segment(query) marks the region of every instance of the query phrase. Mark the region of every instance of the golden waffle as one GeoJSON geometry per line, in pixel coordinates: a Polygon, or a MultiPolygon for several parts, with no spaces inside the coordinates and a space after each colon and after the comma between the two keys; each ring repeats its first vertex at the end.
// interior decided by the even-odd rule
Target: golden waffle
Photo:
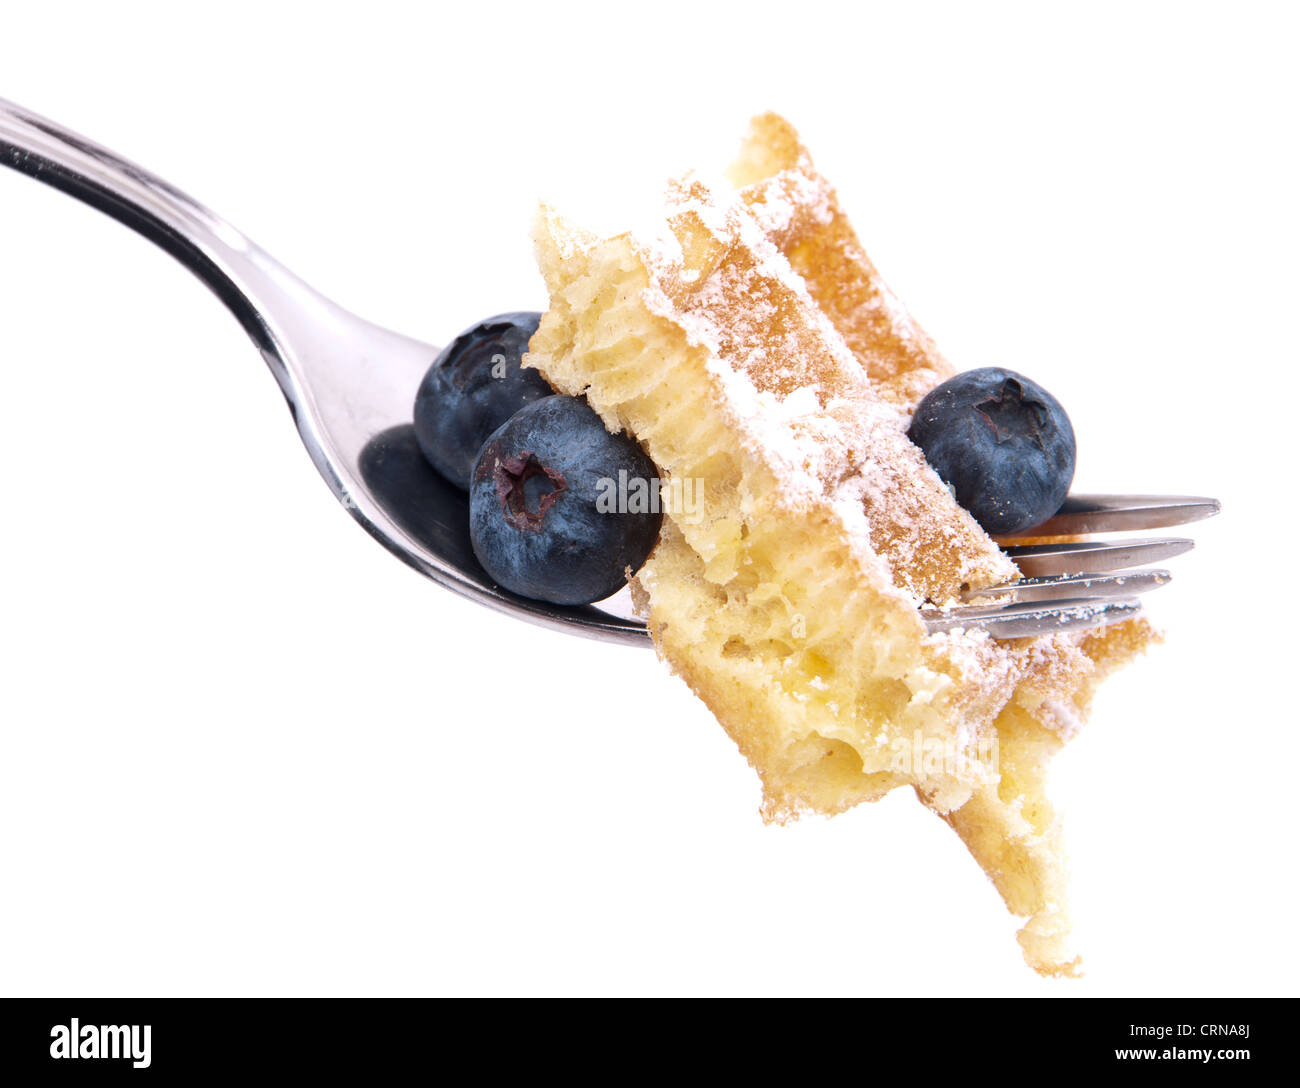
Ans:
{"type": "Polygon", "coordinates": [[[1017,576],[1013,564],[953,498],[904,433],[914,401],[952,371],[881,281],[826,183],[786,122],[768,114],[756,120],[724,192],[690,176],[670,187],[665,230],[660,238],[592,237],[544,209],[536,233],[539,260],[552,302],[526,357],[561,392],[585,396],[612,430],[625,429],[640,440],[676,493],[694,494],[698,503],[671,505],[660,543],[632,585],[660,654],[709,707],[762,778],[764,818],[783,821],[806,810],[833,814],[907,784],[957,831],[1023,924],[1019,937],[1027,962],[1043,973],[1072,974],[1058,826],[1042,787],[1048,759],[1077,729],[1099,678],[1140,651],[1153,635],[1142,619],[1098,631],[1001,642],[971,631],[927,636],[917,606],[950,601],[962,587],[995,584],[1017,576]]]}

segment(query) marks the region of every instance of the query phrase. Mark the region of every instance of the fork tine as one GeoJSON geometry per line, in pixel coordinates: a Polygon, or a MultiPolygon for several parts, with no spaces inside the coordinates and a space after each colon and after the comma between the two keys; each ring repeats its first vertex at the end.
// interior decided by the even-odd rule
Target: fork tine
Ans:
{"type": "Polygon", "coordinates": [[[1039,526],[998,538],[1012,541],[1018,538],[1084,534],[1118,531],[1138,531],[1169,527],[1201,520],[1219,514],[1220,501],[1209,497],[1094,494],[1069,495],[1057,514],[1039,526]]]}
{"type": "Polygon", "coordinates": [[[1035,637],[1043,634],[1105,626],[1134,617],[1141,611],[1141,603],[1135,599],[1110,600],[1100,599],[1075,599],[1047,604],[1031,602],[1006,605],[999,608],[973,607],[951,609],[945,612],[937,610],[923,610],[922,615],[929,633],[934,634],[959,629],[986,631],[995,638],[1035,637]]]}
{"type": "Polygon", "coordinates": [[[1145,570],[1122,570],[1107,574],[1076,574],[1045,578],[1030,578],[967,591],[963,596],[964,601],[972,604],[991,603],[990,598],[1007,598],[1009,602],[1051,601],[1085,598],[1130,598],[1167,584],[1172,577],[1169,571],[1161,569],[1145,570]]]}
{"type": "Polygon", "coordinates": [[[1091,541],[1044,545],[1011,546],[1004,549],[1024,576],[1031,578],[1052,577],[1062,575],[1107,572],[1154,562],[1182,554],[1192,549],[1194,541],[1184,538],[1130,538],[1116,541],[1091,541]]]}

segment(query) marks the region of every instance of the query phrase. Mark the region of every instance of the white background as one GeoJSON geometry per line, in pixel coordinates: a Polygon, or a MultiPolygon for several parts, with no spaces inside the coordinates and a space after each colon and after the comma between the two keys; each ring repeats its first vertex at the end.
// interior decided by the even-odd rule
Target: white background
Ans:
{"type": "Polygon", "coordinates": [[[725,15],[709,4],[569,5],[223,5],[205,19],[176,4],[56,5],[6,16],[0,92],[136,159],[209,204],[328,295],[375,320],[439,344],[484,314],[545,305],[526,230],[537,197],[602,224],[652,199],[670,172],[726,164],[751,112],[775,107],[796,122],[891,283],[958,366],[1005,364],[1041,380],[1070,410],[1080,442],[1078,489],[1213,493],[1225,506],[1149,607],[1169,641],[1102,690],[1089,728],[1058,760],[1052,791],[1068,819],[1077,938],[1090,974],[1081,982],[1044,982],[1024,967],[1001,901],[952,833],[904,792],[832,820],[764,828],[756,778],[704,708],[649,655],[506,622],[424,581],[375,545],[334,501],[303,452],[273,382],[233,319],[169,258],[106,218],[17,174],[0,170],[0,447],[4,475],[0,553],[0,989],[9,994],[422,994],[429,993],[1238,994],[1295,992],[1297,722],[1294,653],[1297,229],[1295,28],[1282,5],[871,6],[798,1],[725,15]]]}

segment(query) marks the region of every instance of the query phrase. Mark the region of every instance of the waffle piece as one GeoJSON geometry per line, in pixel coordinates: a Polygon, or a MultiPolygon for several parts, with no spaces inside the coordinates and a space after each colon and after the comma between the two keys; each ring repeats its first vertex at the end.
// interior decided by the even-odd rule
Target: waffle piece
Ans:
{"type": "Polygon", "coordinates": [[[915,323],[871,263],[831,186],[818,174],[791,124],[772,112],[754,118],[748,135],[728,175],[774,244],[783,252],[821,310],[828,316],[852,352],[879,386],[879,395],[911,413],[926,392],[955,373],[925,332],[915,323]]]}
{"type": "Polygon", "coordinates": [[[761,777],[764,818],[783,821],[806,811],[833,814],[907,784],[957,831],[1024,925],[1018,936],[1027,962],[1043,973],[1072,974],[1058,825],[1042,789],[1047,760],[1078,727],[1099,677],[1146,645],[1151,633],[1141,619],[1098,632],[1003,642],[970,631],[928,636],[916,610],[922,602],[949,602],[962,586],[990,585],[1016,576],[1015,567],[954,499],[905,435],[908,406],[950,370],[879,279],[827,186],[784,120],[759,117],[732,176],[742,188],[718,193],[692,176],[670,186],[665,233],[659,239],[591,236],[544,209],[536,230],[538,257],[552,300],[525,360],[564,393],[585,395],[609,427],[636,435],[668,481],[666,495],[691,493],[697,502],[670,504],[661,541],[632,584],[660,654],[710,708],[761,777]]]}

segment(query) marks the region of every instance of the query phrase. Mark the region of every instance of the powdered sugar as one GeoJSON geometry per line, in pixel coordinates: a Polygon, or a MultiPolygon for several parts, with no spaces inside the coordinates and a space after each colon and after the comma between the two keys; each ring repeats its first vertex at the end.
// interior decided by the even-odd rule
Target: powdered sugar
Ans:
{"type": "MultiPolygon", "coordinates": [[[[728,407],[747,450],[766,461],[782,483],[783,500],[797,506],[820,500],[839,505],[847,532],[891,564],[897,584],[923,597],[945,600],[962,582],[1002,580],[1015,574],[1002,555],[956,504],[904,434],[907,420],[896,401],[883,394],[777,242],[791,224],[831,223],[834,213],[833,193],[823,181],[798,171],[785,171],[754,192],[715,191],[693,174],[669,186],[668,233],[638,248],[651,275],[643,300],[648,309],[682,328],[689,343],[705,350],[715,393],[728,407]]],[[[867,297],[884,310],[890,328],[913,328],[892,294],[874,281],[867,297]]]]}

